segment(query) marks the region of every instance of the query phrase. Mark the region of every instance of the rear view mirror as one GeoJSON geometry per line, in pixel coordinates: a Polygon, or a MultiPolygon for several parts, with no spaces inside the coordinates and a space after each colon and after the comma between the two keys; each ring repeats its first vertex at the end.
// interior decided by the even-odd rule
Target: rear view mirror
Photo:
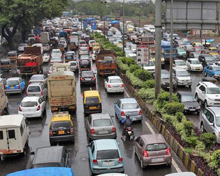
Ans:
{"type": "Polygon", "coordinates": [[[35,155],[35,152],[33,150],[31,153],[30,151],[30,155],[35,155]]]}

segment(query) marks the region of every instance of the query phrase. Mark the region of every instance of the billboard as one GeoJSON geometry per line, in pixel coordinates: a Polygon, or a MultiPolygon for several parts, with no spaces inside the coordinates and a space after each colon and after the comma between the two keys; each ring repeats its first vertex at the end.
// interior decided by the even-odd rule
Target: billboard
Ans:
{"type": "Polygon", "coordinates": [[[149,55],[148,51],[149,53],[149,47],[146,45],[137,45],[136,51],[137,57],[137,62],[140,63],[148,63],[149,59],[148,57],[149,55]]]}
{"type": "Polygon", "coordinates": [[[96,30],[97,29],[96,22],[97,21],[91,21],[91,28],[92,30],[96,30]]]}

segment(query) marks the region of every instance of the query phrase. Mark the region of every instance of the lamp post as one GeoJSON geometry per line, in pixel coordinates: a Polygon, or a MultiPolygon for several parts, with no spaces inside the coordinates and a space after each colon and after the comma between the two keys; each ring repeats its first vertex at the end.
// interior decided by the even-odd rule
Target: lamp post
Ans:
{"type": "MultiPolygon", "coordinates": [[[[101,0],[101,2],[103,5],[103,10],[104,8],[104,7],[107,3],[107,1],[105,0],[101,0]]],[[[101,11],[103,11],[104,21],[104,32],[103,30],[105,36],[105,21],[104,10],[101,11]]]]}
{"type": "Polygon", "coordinates": [[[122,5],[123,11],[123,41],[122,39],[123,45],[123,56],[125,56],[125,52],[124,48],[125,42],[124,37],[125,29],[124,22],[125,24],[124,19],[124,14],[125,16],[124,12],[124,8],[125,0],[123,0],[123,7],[122,5]]]}

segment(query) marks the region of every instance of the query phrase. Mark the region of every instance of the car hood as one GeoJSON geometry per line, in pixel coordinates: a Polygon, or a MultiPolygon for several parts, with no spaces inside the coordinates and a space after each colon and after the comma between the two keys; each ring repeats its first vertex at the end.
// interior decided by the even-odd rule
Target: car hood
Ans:
{"type": "Polygon", "coordinates": [[[208,94],[208,98],[215,99],[219,99],[220,101],[220,95],[218,94],[208,94]]]}
{"type": "Polygon", "coordinates": [[[179,68],[187,69],[187,66],[185,65],[181,66],[175,66],[179,68]]]}
{"type": "Polygon", "coordinates": [[[183,102],[184,106],[189,107],[196,107],[200,106],[198,102],[194,101],[196,102],[183,102]]]}

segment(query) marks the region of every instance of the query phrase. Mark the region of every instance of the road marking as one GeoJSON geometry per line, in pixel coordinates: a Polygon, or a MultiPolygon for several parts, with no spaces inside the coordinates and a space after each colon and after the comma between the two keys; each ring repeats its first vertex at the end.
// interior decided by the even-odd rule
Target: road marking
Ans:
{"type": "Polygon", "coordinates": [[[174,159],[172,159],[172,163],[177,172],[182,172],[178,165],[174,159]]]}
{"type": "Polygon", "coordinates": [[[148,122],[146,120],[145,123],[152,134],[155,134],[155,132],[148,122]]]}
{"type": "Polygon", "coordinates": [[[125,93],[125,97],[130,97],[130,96],[126,90],[123,92],[125,93]]]}

